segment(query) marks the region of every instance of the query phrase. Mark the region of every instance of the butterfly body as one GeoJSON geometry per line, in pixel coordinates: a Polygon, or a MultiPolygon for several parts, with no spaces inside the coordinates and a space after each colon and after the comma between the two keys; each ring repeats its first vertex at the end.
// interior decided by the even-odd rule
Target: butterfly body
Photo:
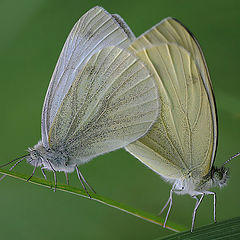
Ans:
{"type": "Polygon", "coordinates": [[[168,181],[172,183],[174,187],[173,189],[176,194],[185,195],[183,194],[188,194],[191,196],[195,196],[208,193],[211,188],[218,187],[222,187],[227,184],[227,181],[229,177],[228,172],[228,168],[223,167],[221,168],[217,168],[213,167],[211,171],[206,175],[201,177],[201,173],[198,171],[189,171],[189,172],[185,174],[179,179],[165,179],[168,181]]]}

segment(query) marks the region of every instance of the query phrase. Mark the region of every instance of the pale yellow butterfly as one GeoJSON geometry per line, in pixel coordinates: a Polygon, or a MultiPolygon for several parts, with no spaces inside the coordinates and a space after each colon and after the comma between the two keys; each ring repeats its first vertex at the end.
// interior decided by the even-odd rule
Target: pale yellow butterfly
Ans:
{"type": "Polygon", "coordinates": [[[197,208],[206,194],[212,194],[214,198],[214,221],[216,221],[216,194],[208,190],[212,187],[225,185],[228,177],[228,169],[223,166],[220,169],[213,166],[217,144],[217,116],[212,86],[203,54],[199,45],[196,39],[191,32],[178,21],[172,18],[166,18],[134,41],[130,48],[149,68],[152,72],[158,85],[161,105],[161,112],[159,118],[147,135],[126,147],[126,150],[136,157],[143,163],[165,179],[173,184],[168,201],[161,212],[169,205],[168,211],[165,219],[164,226],[165,226],[172,204],[172,196],[173,192],[180,194],[189,194],[196,199],[196,203],[193,213],[191,230],[193,230],[197,208]]]}

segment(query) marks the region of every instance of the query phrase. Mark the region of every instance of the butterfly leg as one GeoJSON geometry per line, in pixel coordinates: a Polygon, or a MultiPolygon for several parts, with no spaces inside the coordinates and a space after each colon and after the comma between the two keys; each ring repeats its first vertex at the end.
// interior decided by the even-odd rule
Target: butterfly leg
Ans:
{"type": "Polygon", "coordinates": [[[66,182],[68,186],[69,184],[69,180],[67,172],[64,172],[66,178],[66,182]]]}
{"type": "Polygon", "coordinates": [[[91,200],[91,197],[84,184],[84,179],[83,181],[82,175],[77,166],[76,165],[76,169],[77,175],[81,183],[81,184],[83,187],[85,191],[91,200]]]}
{"type": "Polygon", "coordinates": [[[157,215],[161,215],[162,213],[168,205],[170,201],[170,196],[168,200],[162,209],[161,210],[159,214],[157,215]]]}
{"type": "Polygon", "coordinates": [[[53,172],[54,176],[54,192],[56,192],[57,180],[56,173],[55,169],[53,172]]]}
{"type": "MultiPolygon", "coordinates": [[[[43,175],[45,180],[47,181],[47,177],[45,171],[44,172],[45,167],[41,167],[41,169],[42,175],[43,175]]],[[[53,188],[51,186],[47,186],[51,189],[53,188]]]]}
{"type": "Polygon", "coordinates": [[[96,192],[87,181],[81,173],[80,171],[80,173],[82,178],[85,183],[92,192],[96,194],[96,192]]]}
{"type": "Polygon", "coordinates": [[[47,160],[49,165],[50,165],[51,168],[53,172],[54,176],[54,192],[56,192],[57,181],[56,172],[51,163],[49,160],[47,160]]]}
{"type": "Polygon", "coordinates": [[[204,193],[201,193],[201,197],[199,198],[196,196],[192,196],[195,200],[196,198],[196,202],[193,213],[192,220],[191,232],[193,232],[194,227],[195,223],[195,219],[197,210],[202,200],[205,195],[204,193]]]}
{"type": "Polygon", "coordinates": [[[28,181],[34,176],[36,169],[38,165],[38,161],[39,162],[38,160],[35,166],[31,175],[27,180],[28,181]]]}
{"type": "Polygon", "coordinates": [[[175,186],[174,184],[171,190],[170,189],[170,194],[169,198],[167,202],[162,209],[159,214],[160,215],[165,209],[168,205],[169,204],[168,212],[167,212],[164,223],[163,227],[165,228],[168,217],[172,206],[172,197],[174,190],[175,186]]]}
{"type": "Polygon", "coordinates": [[[81,177],[84,182],[92,192],[96,194],[96,192],[90,185],[87,181],[82,174],[78,168],[79,173],[81,177]]]}
{"type": "Polygon", "coordinates": [[[214,207],[214,221],[216,224],[216,193],[214,192],[206,191],[208,192],[204,192],[208,195],[213,195],[214,207]]]}
{"type": "Polygon", "coordinates": [[[169,206],[167,214],[165,218],[164,224],[163,227],[165,228],[168,217],[172,206],[172,201],[173,187],[170,191],[170,196],[168,202],[169,200],[169,206]]]}
{"type": "Polygon", "coordinates": [[[47,179],[44,169],[46,168],[42,167],[41,168],[42,175],[43,175],[45,180],[47,181],[47,179]]]}
{"type": "Polygon", "coordinates": [[[35,166],[31,175],[27,180],[28,181],[32,178],[35,173],[36,169],[38,165],[38,162],[35,166]]]}

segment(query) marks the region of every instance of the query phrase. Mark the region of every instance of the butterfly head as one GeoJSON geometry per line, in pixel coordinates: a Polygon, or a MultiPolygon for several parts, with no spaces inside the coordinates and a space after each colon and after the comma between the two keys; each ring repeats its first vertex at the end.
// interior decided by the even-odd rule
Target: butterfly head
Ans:
{"type": "Polygon", "coordinates": [[[229,168],[227,168],[223,166],[221,168],[213,167],[211,173],[213,184],[215,186],[217,186],[222,187],[226,185],[229,178],[229,168]]]}
{"type": "Polygon", "coordinates": [[[26,157],[28,163],[34,166],[41,166],[45,169],[52,171],[59,171],[70,172],[74,171],[75,167],[75,165],[71,164],[69,164],[69,160],[67,155],[64,152],[51,149],[47,149],[43,146],[42,141],[40,141],[32,148],[28,148],[29,154],[30,155],[26,157]]]}
{"type": "Polygon", "coordinates": [[[39,140],[38,144],[37,144],[32,148],[28,148],[29,155],[26,158],[27,162],[32,165],[37,167],[43,165],[43,158],[41,149],[43,148],[43,147],[40,141],[39,140]]]}

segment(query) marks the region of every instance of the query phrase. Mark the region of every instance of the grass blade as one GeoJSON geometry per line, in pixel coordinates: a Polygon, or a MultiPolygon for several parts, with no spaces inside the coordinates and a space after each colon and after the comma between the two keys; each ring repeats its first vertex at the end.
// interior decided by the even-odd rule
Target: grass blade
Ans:
{"type": "MultiPolygon", "coordinates": [[[[91,193],[91,200],[94,200],[98,202],[117,209],[142,219],[149,222],[162,226],[164,220],[161,218],[155,215],[145,211],[138,209],[132,207],[127,205],[110,199],[97,194],[91,193]]],[[[69,185],[62,184],[58,184],[56,188],[56,190],[58,190],[69,193],[86,198],[89,198],[85,191],[82,189],[77,188],[69,185]]],[[[31,183],[46,187],[50,187],[54,186],[54,183],[41,178],[32,177],[29,181],[31,183]]],[[[26,181],[28,180],[29,176],[23,174],[1,169],[0,168],[0,173],[5,174],[14,178],[15,178],[26,181]]],[[[186,230],[186,228],[182,226],[169,221],[167,226],[165,227],[168,229],[172,231],[178,232],[186,230]]]]}
{"type": "Polygon", "coordinates": [[[226,239],[231,240],[240,239],[240,217],[236,217],[236,218],[231,219],[211,224],[198,228],[191,233],[190,231],[186,232],[183,232],[166,237],[162,238],[163,237],[155,239],[156,240],[185,240],[189,239],[194,240],[221,240],[226,239]]]}

